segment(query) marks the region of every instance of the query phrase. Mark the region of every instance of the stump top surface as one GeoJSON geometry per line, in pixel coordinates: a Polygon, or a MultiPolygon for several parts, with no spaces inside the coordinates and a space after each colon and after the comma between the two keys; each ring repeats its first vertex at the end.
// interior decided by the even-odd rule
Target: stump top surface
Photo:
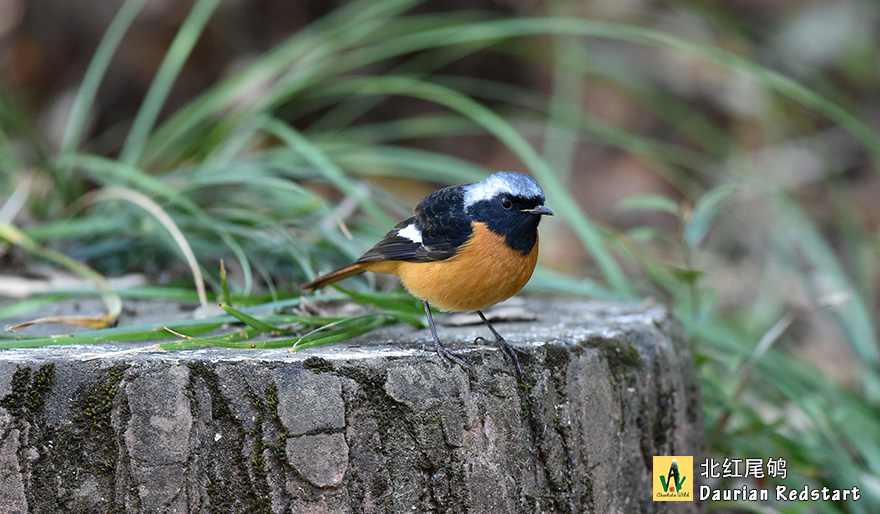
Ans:
{"type": "MultiPolygon", "coordinates": [[[[43,362],[100,358],[135,362],[159,359],[182,360],[229,361],[245,360],[298,362],[314,357],[332,360],[353,360],[377,357],[400,358],[426,354],[421,347],[422,342],[431,343],[430,331],[399,324],[380,328],[364,335],[342,342],[293,351],[282,349],[209,347],[169,351],[149,350],[156,342],[173,341],[172,336],[151,341],[111,342],[96,344],[69,344],[32,348],[0,350],[0,362],[43,362]]],[[[662,306],[649,306],[639,303],[610,303],[577,299],[557,299],[515,298],[486,311],[486,315],[508,342],[521,348],[549,343],[583,342],[592,338],[613,339],[622,332],[663,324],[668,320],[668,312],[662,306]]],[[[493,347],[473,342],[480,336],[491,342],[491,335],[475,314],[435,314],[439,337],[446,348],[461,354],[483,351],[493,347]]],[[[117,329],[123,331],[133,326],[164,321],[172,327],[175,320],[187,319],[187,311],[180,308],[178,304],[149,301],[127,301],[117,329]]],[[[52,315],[98,313],[103,306],[97,299],[74,303],[60,305],[52,315]]],[[[77,334],[81,329],[53,324],[31,326],[21,331],[21,335],[77,334]]],[[[35,317],[2,320],[3,328],[35,317]]],[[[234,330],[231,325],[226,332],[234,330]]]]}

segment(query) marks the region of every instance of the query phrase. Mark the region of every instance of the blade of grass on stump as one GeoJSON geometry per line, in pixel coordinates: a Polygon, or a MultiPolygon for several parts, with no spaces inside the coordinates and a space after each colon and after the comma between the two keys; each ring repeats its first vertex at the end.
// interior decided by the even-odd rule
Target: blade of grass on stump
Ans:
{"type": "Polygon", "coordinates": [[[377,315],[373,314],[355,318],[349,318],[341,321],[333,326],[340,327],[333,330],[322,332],[312,332],[297,339],[296,342],[289,351],[296,351],[316,346],[338,342],[362,335],[391,322],[395,319],[386,315],[377,315]]]}
{"type": "MultiPolygon", "coordinates": [[[[24,335],[17,335],[21,339],[0,341],[0,348],[18,348],[73,344],[85,344],[129,341],[165,338],[167,333],[164,328],[167,324],[177,330],[187,327],[188,332],[201,334],[212,331],[227,323],[233,322],[237,319],[229,315],[224,315],[198,319],[176,320],[172,322],[164,321],[121,327],[108,328],[52,337],[36,337],[24,335]]],[[[292,307],[301,304],[301,296],[243,308],[242,311],[259,312],[292,307]]],[[[286,315],[270,315],[267,319],[275,319],[271,316],[284,316],[282,322],[300,322],[304,324],[318,325],[338,321],[339,318],[310,317],[288,314],[286,315]]],[[[338,299],[345,298],[341,295],[334,295],[329,298],[338,299]]],[[[179,349],[193,347],[184,345],[179,348],[162,348],[165,349],[179,349]]]]}
{"type": "Polygon", "coordinates": [[[284,331],[280,328],[230,307],[229,305],[221,304],[222,309],[243,323],[256,330],[263,333],[280,333],[284,331]]]}
{"type": "Polygon", "coordinates": [[[373,305],[384,309],[413,314],[418,314],[423,313],[423,307],[420,301],[408,294],[395,292],[387,293],[375,292],[371,294],[361,293],[343,288],[333,283],[332,287],[338,291],[361,303],[373,305]]]}
{"type": "MultiPolygon", "coordinates": [[[[131,330],[123,328],[121,329],[106,329],[75,334],[68,334],[56,336],[40,337],[34,337],[17,340],[0,340],[0,349],[30,348],[59,345],[84,344],[100,344],[165,339],[169,337],[166,331],[162,328],[131,330]]],[[[221,327],[222,323],[205,323],[199,320],[201,324],[193,323],[187,324],[187,331],[196,334],[208,333],[221,327]]]]}
{"type": "Polygon", "coordinates": [[[344,319],[325,325],[303,337],[274,339],[262,341],[253,341],[239,342],[223,340],[224,336],[217,336],[210,338],[197,338],[179,332],[169,328],[164,329],[168,332],[189,342],[204,345],[243,349],[267,349],[291,347],[291,351],[319,345],[342,341],[361,335],[390,322],[395,318],[382,314],[371,314],[365,316],[344,319]],[[328,331],[322,331],[330,327],[328,331]]]}

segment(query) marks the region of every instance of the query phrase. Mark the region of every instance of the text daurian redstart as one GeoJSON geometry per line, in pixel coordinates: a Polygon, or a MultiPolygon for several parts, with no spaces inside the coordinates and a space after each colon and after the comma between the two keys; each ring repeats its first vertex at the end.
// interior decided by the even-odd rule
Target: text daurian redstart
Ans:
{"type": "Polygon", "coordinates": [[[551,211],[543,206],[546,197],[536,181],[528,175],[515,172],[497,172],[480,182],[443,188],[424,197],[416,206],[413,217],[399,223],[374,246],[352,264],[321,277],[305,285],[304,289],[314,290],[347,277],[367,271],[397,275],[410,293],[422,300],[434,340],[434,349],[448,366],[450,359],[467,368],[465,363],[444,348],[438,338],[429,304],[448,312],[476,311],[495,338],[495,345],[520,368],[514,350],[492,326],[481,311],[516,294],[531,278],[538,256],[538,225],[542,215],[552,215],[551,211]]]}

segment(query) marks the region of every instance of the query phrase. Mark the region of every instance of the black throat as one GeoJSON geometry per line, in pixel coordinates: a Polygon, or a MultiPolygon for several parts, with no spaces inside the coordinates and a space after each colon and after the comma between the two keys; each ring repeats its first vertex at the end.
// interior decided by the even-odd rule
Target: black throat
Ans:
{"type": "Polygon", "coordinates": [[[518,251],[523,255],[528,255],[533,249],[537,241],[537,229],[541,216],[528,213],[519,212],[519,210],[507,211],[499,208],[497,202],[479,201],[471,207],[474,220],[482,222],[494,233],[505,238],[505,243],[511,248],[518,251]]]}
{"type": "Polygon", "coordinates": [[[537,228],[540,220],[540,216],[530,215],[528,221],[517,227],[512,231],[506,233],[499,231],[493,230],[491,224],[487,226],[494,232],[505,235],[505,241],[508,246],[515,250],[519,251],[524,255],[531,253],[537,241],[537,228]]]}

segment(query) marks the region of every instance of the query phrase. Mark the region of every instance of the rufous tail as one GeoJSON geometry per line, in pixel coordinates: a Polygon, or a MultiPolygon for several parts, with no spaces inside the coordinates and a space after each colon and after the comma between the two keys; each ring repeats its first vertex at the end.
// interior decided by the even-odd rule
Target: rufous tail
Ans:
{"type": "Polygon", "coordinates": [[[351,276],[359,274],[367,271],[363,263],[355,263],[322,276],[311,282],[302,286],[302,289],[315,290],[322,288],[327,285],[351,276]]]}

